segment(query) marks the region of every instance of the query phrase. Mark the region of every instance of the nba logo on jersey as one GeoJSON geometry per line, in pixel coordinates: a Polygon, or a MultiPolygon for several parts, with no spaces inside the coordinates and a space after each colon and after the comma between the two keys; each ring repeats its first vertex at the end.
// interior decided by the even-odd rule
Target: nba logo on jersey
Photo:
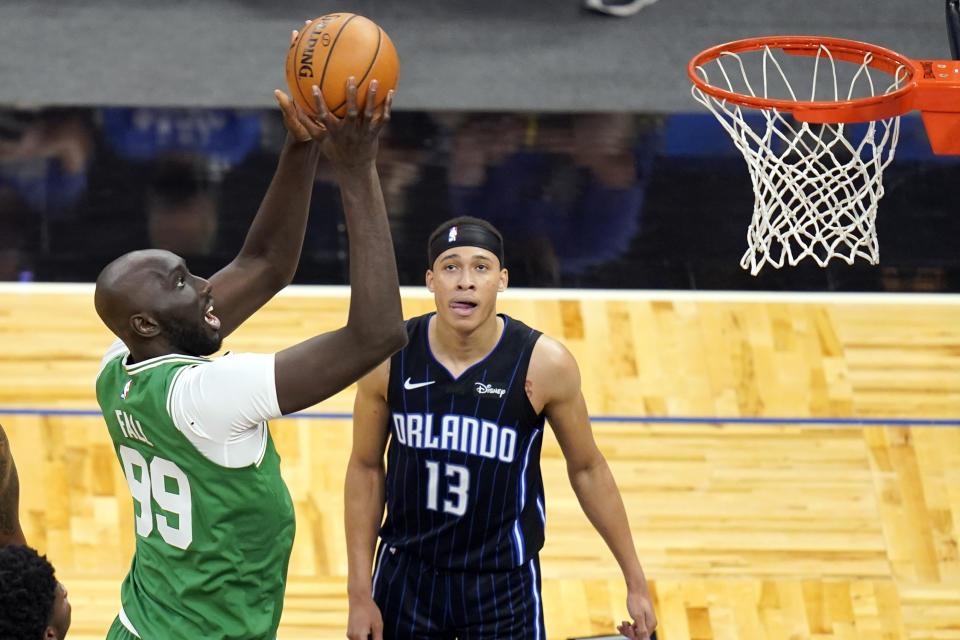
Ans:
{"type": "Polygon", "coordinates": [[[120,395],[121,399],[126,399],[132,385],[132,378],[126,382],[120,395]]]}
{"type": "Polygon", "coordinates": [[[448,233],[448,242],[452,243],[456,241],[458,232],[458,226],[452,226],[448,233]]]}

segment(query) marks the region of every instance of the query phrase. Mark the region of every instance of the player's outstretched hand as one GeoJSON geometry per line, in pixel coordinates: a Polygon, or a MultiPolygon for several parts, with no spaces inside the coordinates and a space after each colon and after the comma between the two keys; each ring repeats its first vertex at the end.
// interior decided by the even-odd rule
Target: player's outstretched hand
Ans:
{"type": "Polygon", "coordinates": [[[383,621],[379,608],[371,597],[361,598],[351,598],[349,603],[348,626],[346,637],[350,640],[366,640],[370,638],[374,640],[383,640],[383,621]]]}
{"type": "Polygon", "coordinates": [[[312,140],[320,141],[324,139],[326,132],[325,128],[307,114],[302,111],[287,94],[279,90],[275,90],[274,93],[282,112],[284,124],[291,136],[298,142],[308,142],[312,140]]]}
{"type": "Polygon", "coordinates": [[[619,633],[631,640],[648,640],[655,629],[657,621],[653,608],[649,591],[644,589],[644,593],[636,592],[628,592],[627,603],[628,614],[633,618],[632,622],[624,621],[616,627],[619,633]]]}
{"type": "MultiPolygon", "coordinates": [[[[326,132],[324,127],[314,118],[303,112],[287,94],[279,90],[275,90],[274,93],[282,112],[284,124],[291,136],[298,142],[307,142],[311,140],[322,140],[326,132]]],[[[300,32],[294,29],[291,33],[291,45],[295,42],[300,32]]],[[[309,19],[304,24],[309,24],[309,19]]]]}
{"type": "Polygon", "coordinates": [[[324,150],[328,158],[335,167],[344,168],[353,168],[367,165],[375,161],[378,147],[378,136],[390,117],[394,92],[390,89],[381,108],[375,108],[378,89],[377,79],[370,80],[363,111],[358,108],[357,83],[355,77],[351,76],[346,81],[346,112],[343,118],[339,118],[328,109],[318,86],[314,85],[313,90],[319,121],[327,131],[327,137],[324,144],[324,150]]]}

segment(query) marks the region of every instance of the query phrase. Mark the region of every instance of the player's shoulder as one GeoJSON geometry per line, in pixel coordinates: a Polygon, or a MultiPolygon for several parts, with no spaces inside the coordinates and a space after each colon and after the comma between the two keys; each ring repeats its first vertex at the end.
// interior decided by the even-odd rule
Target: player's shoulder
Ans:
{"type": "Polygon", "coordinates": [[[421,315],[408,318],[404,321],[405,327],[409,334],[413,335],[420,331],[424,331],[432,318],[435,314],[435,312],[429,312],[421,315]]]}
{"type": "Polygon", "coordinates": [[[129,354],[129,350],[121,339],[117,339],[109,346],[101,361],[97,376],[99,378],[104,369],[113,361],[120,357],[125,357],[129,354]]]}
{"type": "Polygon", "coordinates": [[[168,362],[177,367],[171,367],[170,372],[177,384],[189,380],[199,384],[204,384],[211,379],[224,380],[240,380],[244,376],[253,376],[256,380],[264,376],[272,380],[274,376],[275,353],[242,352],[238,353],[228,351],[219,357],[172,356],[168,362]]]}
{"type": "Polygon", "coordinates": [[[514,316],[508,315],[504,313],[497,314],[504,319],[506,323],[506,331],[518,334],[529,334],[542,335],[542,332],[526,323],[522,320],[514,316]]]}
{"type": "Polygon", "coordinates": [[[405,329],[408,337],[408,341],[404,348],[394,354],[395,357],[402,353],[415,353],[413,354],[425,353],[427,349],[427,341],[426,336],[429,326],[431,318],[435,315],[435,312],[431,312],[421,315],[409,318],[404,321],[405,329]]]}
{"type": "Polygon", "coordinates": [[[572,353],[559,341],[544,334],[539,337],[532,352],[527,374],[527,380],[536,396],[546,405],[558,401],[564,401],[576,397],[580,390],[581,380],[578,365],[572,353]]]}
{"type": "Polygon", "coordinates": [[[567,347],[558,340],[541,333],[535,344],[531,356],[529,369],[533,372],[549,377],[577,374],[578,368],[576,360],[567,347]]]}

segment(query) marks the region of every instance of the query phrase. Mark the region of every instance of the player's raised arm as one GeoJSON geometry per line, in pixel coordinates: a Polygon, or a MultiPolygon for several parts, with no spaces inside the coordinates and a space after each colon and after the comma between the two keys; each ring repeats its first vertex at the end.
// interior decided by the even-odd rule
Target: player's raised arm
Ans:
{"type": "Polygon", "coordinates": [[[573,356],[558,342],[543,335],[535,346],[528,377],[533,383],[534,391],[545,400],[543,410],[558,439],[567,464],[568,477],[585,514],[609,547],[621,568],[628,589],[627,610],[633,620],[617,626],[619,631],[631,640],[648,638],[657,624],[645,576],[637,556],[622,499],[606,460],[596,445],[591,429],[585,401],[582,394],[579,369],[573,356]]]}
{"type": "Polygon", "coordinates": [[[26,544],[19,520],[18,508],[19,502],[19,481],[9,442],[1,425],[0,427],[0,547],[10,544],[26,544]]]}
{"type": "Polygon", "coordinates": [[[281,91],[276,93],[288,134],[274,176],[238,254],[231,262],[210,278],[216,302],[217,314],[221,321],[220,336],[225,337],[291,281],[298,265],[305,231],[316,169],[321,154],[320,141],[323,137],[323,129],[313,122],[281,91]]]}
{"type": "Polygon", "coordinates": [[[382,640],[383,621],[379,610],[372,597],[372,571],[377,535],[383,516],[385,501],[385,476],[384,455],[389,432],[389,409],[386,398],[390,365],[389,359],[359,381],[354,407],[353,445],[345,480],[345,530],[347,545],[349,614],[347,636],[350,640],[365,640],[370,636],[375,640],[382,640]]]}
{"type": "Polygon", "coordinates": [[[403,324],[396,263],[385,206],[375,163],[380,131],[389,118],[392,104],[392,91],[380,112],[374,112],[377,86],[371,82],[363,112],[358,109],[356,80],[351,77],[347,84],[347,112],[343,120],[331,114],[317,88],[315,94],[320,120],[327,129],[324,150],[334,169],[341,193],[349,238],[351,298],[347,324],[342,328],[313,338],[277,353],[275,370],[278,404],[284,414],[308,407],[330,396],[356,380],[405,344],[407,339],[403,324]]]}

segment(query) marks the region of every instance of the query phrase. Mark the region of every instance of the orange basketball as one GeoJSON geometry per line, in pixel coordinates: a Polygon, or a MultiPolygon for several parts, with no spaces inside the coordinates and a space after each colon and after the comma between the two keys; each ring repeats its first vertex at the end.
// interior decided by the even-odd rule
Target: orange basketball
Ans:
{"type": "Polygon", "coordinates": [[[289,88],[297,105],[311,115],[317,115],[312,90],[313,85],[319,86],[327,106],[338,118],[346,114],[346,81],[351,75],[356,78],[358,105],[363,108],[371,79],[377,79],[378,85],[376,99],[378,107],[385,100],[389,90],[396,88],[399,72],[399,60],[391,39],[377,24],[362,16],[350,13],[333,13],[315,19],[303,28],[289,49],[286,61],[286,75],[289,88]]]}

